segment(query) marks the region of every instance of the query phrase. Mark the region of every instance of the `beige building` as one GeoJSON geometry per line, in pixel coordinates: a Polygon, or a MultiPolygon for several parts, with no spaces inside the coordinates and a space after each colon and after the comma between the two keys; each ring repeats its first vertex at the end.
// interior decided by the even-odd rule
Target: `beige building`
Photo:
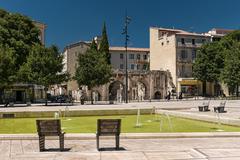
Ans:
{"type": "MultiPolygon", "coordinates": [[[[212,41],[217,41],[232,30],[217,29],[213,29],[207,33],[200,34],[188,32],[183,30],[151,27],[150,30],[150,57],[151,61],[150,66],[150,70],[159,70],[157,69],[167,70],[171,73],[172,81],[168,85],[168,89],[169,91],[173,90],[177,92],[181,92],[186,95],[202,95],[202,83],[192,78],[192,68],[194,61],[196,57],[196,53],[197,49],[201,47],[202,44],[211,42],[212,41]]],[[[214,87],[211,83],[207,83],[207,89],[206,91],[208,95],[214,95],[214,87]]]]}
{"type": "Polygon", "coordinates": [[[210,42],[212,36],[202,34],[192,33],[186,31],[175,29],[156,28],[150,27],[150,57],[151,61],[150,66],[150,70],[159,70],[157,69],[167,70],[171,73],[172,81],[168,86],[168,91],[174,90],[177,92],[181,92],[186,95],[190,95],[194,93],[202,94],[201,82],[196,81],[192,77],[192,68],[193,62],[196,57],[196,50],[204,43],[210,42]]]}
{"type": "MultiPolygon", "coordinates": [[[[149,48],[134,48],[128,47],[128,73],[129,77],[128,82],[129,82],[128,87],[129,86],[128,90],[129,100],[135,101],[139,101],[151,99],[159,99],[163,98],[166,94],[166,85],[168,80],[166,71],[155,71],[149,72],[149,48]]],[[[101,100],[105,101],[108,100],[112,100],[120,102],[124,102],[125,92],[124,94],[125,82],[125,55],[126,55],[124,47],[110,47],[109,49],[111,56],[111,62],[114,73],[112,78],[110,82],[102,86],[97,87],[92,89],[93,93],[93,97],[96,101],[101,100]]],[[[85,54],[87,49],[90,47],[90,42],[84,42],[82,41],[66,46],[64,50],[64,62],[65,66],[63,71],[68,71],[74,77],[77,65],[77,59],[79,54],[85,54]]],[[[64,87],[61,88],[62,93],[58,92],[53,94],[71,94],[76,101],[79,101],[81,96],[84,95],[89,100],[90,96],[90,92],[86,86],[79,87],[76,81],[73,80],[66,83],[64,87]]]]}
{"type": "Polygon", "coordinates": [[[40,30],[40,33],[39,38],[42,44],[45,45],[45,30],[47,26],[44,24],[40,22],[34,21],[33,20],[34,25],[40,30]]]}
{"type": "MultiPolygon", "coordinates": [[[[129,47],[127,53],[128,51],[128,70],[135,71],[145,71],[149,70],[149,48],[135,48],[129,47]]],[[[109,50],[111,54],[111,62],[113,69],[121,70],[125,70],[126,52],[125,47],[110,47],[109,50]]]]}

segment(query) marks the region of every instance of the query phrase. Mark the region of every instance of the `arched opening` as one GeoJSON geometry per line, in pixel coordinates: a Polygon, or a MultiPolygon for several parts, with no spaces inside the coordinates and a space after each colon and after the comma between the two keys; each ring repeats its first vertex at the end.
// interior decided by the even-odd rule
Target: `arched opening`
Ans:
{"type": "Polygon", "coordinates": [[[125,96],[124,91],[124,85],[119,81],[116,81],[112,82],[109,86],[109,100],[113,101],[116,100],[120,102],[122,102],[123,98],[124,100],[124,94],[125,96]]]}
{"type": "Polygon", "coordinates": [[[98,91],[94,90],[92,93],[92,98],[94,102],[100,101],[101,99],[101,95],[98,91]]]}
{"type": "Polygon", "coordinates": [[[145,84],[141,82],[137,82],[135,86],[133,87],[132,88],[132,96],[133,100],[143,101],[145,98],[146,92],[146,88],[145,84]]]}
{"type": "Polygon", "coordinates": [[[154,99],[161,99],[161,95],[160,91],[156,91],[158,92],[155,92],[154,97],[154,99]]]}

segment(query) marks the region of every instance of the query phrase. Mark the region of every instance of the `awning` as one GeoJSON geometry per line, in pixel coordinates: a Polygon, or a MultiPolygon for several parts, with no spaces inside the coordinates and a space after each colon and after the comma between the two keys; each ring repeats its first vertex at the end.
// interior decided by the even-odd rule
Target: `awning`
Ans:
{"type": "Polygon", "coordinates": [[[178,82],[182,85],[196,85],[201,84],[201,81],[196,80],[183,79],[183,80],[178,82]]]}

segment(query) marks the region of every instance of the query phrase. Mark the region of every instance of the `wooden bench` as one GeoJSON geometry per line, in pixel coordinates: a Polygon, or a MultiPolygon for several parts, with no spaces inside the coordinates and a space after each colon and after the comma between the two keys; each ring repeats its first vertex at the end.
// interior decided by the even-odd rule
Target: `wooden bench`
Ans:
{"type": "Polygon", "coordinates": [[[98,119],[97,124],[97,131],[96,136],[97,144],[97,148],[99,151],[99,137],[102,136],[115,136],[116,145],[116,149],[119,149],[119,137],[121,130],[120,132],[121,128],[121,119],[98,119]]]}
{"type": "Polygon", "coordinates": [[[198,106],[199,111],[201,112],[205,112],[210,111],[209,108],[210,101],[206,102],[202,102],[204,103],[200,106],[198,106]]]}
{"type": "Polygon", "coordinates": [[[214,107],[214,112],[223,113],[227,112],[224,110],[225,108],[226,101],[223,102],[221,102],[219,106],[214,107]]]}
{"type": "Polygon", "coordinates": [[[45,149],[45,136],[59,136],[60,150],[63,151],[64,149],[64,132],[62,132],[61,127],[61,123],[59,119],[55,119],[53,120],[36,120],[37,127],[37,131],[39,136],[39,147],[40,151],[44,151],[45,149]]]}

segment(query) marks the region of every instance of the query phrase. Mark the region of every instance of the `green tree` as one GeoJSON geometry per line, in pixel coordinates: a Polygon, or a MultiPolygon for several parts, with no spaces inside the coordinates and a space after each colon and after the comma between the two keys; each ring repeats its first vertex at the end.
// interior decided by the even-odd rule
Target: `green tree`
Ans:
{"type": "Polygon", "coordinates": [[[206,82],[213,82],[216,84],[218,83],[220,79],[220,75],[222,70],[224,66],[224,61],[222,49],[223,49],[222,45],[218,42],[214,42],[212,43],[204,44],[197,53],[197,56],[195,61],[193,65],[193,76],[194,78],[202,81],[203,83],[203,94],[205,97],[206,93],[206,82]]]}
{"type": "MultiPolygon", "coordinates": [[[[78,66],[76,69],[75,77],[74,77],[80,87],[82,85],[89,86],[87,87],[91,90],[93,87],[105,84],[109,82],[112,75],[111,65],[107,63],[105,56],[102,54],[101,53],[101,52],[94,49],[90,49],[84,54],[80,54],[78,58],[78,66]]],[[[91,103],[93,104],[92,94],[92,90],[91,93],[91,103]]]]}
{"type": "MultiPolygon", "coordinates": [[[[19,72],[19,78],[21,82],[25,82],[42,85],[45,87],[45,91],[47,91],[48,87],[55,84],[60,84],[65,81],[69,80],[70,76],[69,77],[69,73],[63,73],[62,71],[64,64],[62,63],[63,59],[63,55],[59,53],[58,49],[56,46],[52,46],[48,48],[46,48],[40,45],[35,45],[29,55],[27,59],[27,62],[22,65],[19,72]]],[[[46,97],[46,106],[47,104],[47,95],[46,97]]]]}
{"type": "Polygon", "coordinates": [[[109,52],[109,45],[107,33],[106,29],[106,25],[104,21],[104,24],[102,32],[102,37],[99,48],[99,51],[104,54],[107,60],[108,64],[111,64],[111,56],[109,52]]]}
{"type": "Polygon", "coordinates": [[[14,73],[15,65],[15,60],[16,60],[14,55],[14,51],[8,47],[7,46],[5,47],[1,45],[0,46],[0,78],[0,88],[5,87],[9,85],[14,83],[16,79],[16,77],[14,73]]]}
{"type": "Polygon", "coordinates": [[[231,41],[231,48],[224,50],[225,53],[225,57],[224,68],[221,74],[221,79],[222,77],[223,82],[227,84],[231,93],[234,93],[235,88],[236,90],[236,94],[238,97],[238,87],[240,83],[240,47],[240,43],[236,41],[231,41]]]}
{"type": "Polygon", "coordinates": [[[91,43],[90,48],[92,50],[97,50],[97,45],[94,39],[93,39],[91,43]]]}
{"type": "Polygon", "coordinates": [[[8,45],[11,49],[12,48],[15,54],[16,61],[15,66],[16,67],[15,71],[17,72],[20,66],[25,62],[28,55],[31,49],[34,44],[40,44],[39,36],[40,32],[38,28],[34,25],[32,20],[29,18],[20,14],[16,13],[10,13],[0,9],[0,44],[4,45],[4,46],[8,45]]]}

